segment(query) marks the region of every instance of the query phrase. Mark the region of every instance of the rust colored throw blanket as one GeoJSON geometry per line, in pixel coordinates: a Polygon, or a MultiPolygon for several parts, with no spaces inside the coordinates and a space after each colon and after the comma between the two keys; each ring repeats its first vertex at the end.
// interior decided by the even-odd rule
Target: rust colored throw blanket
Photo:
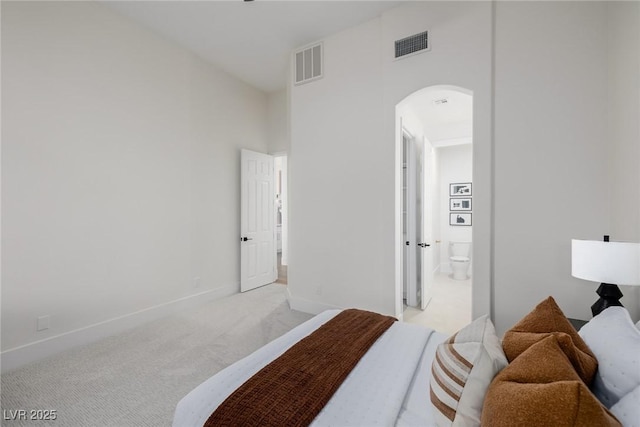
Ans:
{"type": "Polygon", "coordinates": [[[203,427],[224,426],[308,426],[329,400],[361,358],[375,342],[394,322],[395,318],[356,309],[349,309],[341,312],[308,336],[301,340],[276,359],[259,371],[231,394],[211,415],[203,427]]]}

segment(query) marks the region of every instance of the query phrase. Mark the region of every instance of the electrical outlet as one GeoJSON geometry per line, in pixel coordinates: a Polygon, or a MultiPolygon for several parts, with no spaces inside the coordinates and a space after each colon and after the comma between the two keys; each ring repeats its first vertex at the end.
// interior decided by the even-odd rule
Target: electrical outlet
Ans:
{"type": "Polygon", "coordinates": [[[46,316],[42,316],[37,318],[37,331],[41,331],[46,330],[50,328],[50,317],[51,316],[47,315],[46,316]]]}
{"type": "Polygon", "coordinates": [[[194,277],[193,280],[193,288],[199,288],[200,286],[200,281],[201,283],[200,277],[194,277]]]}

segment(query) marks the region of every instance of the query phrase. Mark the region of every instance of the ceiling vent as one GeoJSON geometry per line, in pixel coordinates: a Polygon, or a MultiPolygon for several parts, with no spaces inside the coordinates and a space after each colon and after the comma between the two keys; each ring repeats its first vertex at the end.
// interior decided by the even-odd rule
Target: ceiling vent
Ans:
{"type": "Polygon", "coordinates": [[[295,52],[295,84],[297,85],[306,83],[321,78],[323,75],[323,45],[321,43],[308,47],[307,47],[295,52]]]}
{"type": "Polygon", "coordinates": [[[424,31],[424,32],[417,34],[395,41],[395,58],[397,59],[401,58],[421,52],[430,50],[430,47],[428,35],[428,31],[424,31]]]}

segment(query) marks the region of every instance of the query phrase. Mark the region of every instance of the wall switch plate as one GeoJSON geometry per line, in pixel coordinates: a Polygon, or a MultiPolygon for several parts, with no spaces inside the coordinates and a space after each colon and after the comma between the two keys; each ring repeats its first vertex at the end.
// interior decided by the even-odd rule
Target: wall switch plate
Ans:
{"type": "Polygon", "coordinates": [[[46,316],[42,316],[37,318],[37,331],[41,331],[46,330],[50,328],[50,317],[51,316],[47,315],[46,316]]]}
{"type": "Polygon", "coordinates": [[[200,277],[194,277],[193,280],[193,288],[199,288],[200,286],[200,277]]]}

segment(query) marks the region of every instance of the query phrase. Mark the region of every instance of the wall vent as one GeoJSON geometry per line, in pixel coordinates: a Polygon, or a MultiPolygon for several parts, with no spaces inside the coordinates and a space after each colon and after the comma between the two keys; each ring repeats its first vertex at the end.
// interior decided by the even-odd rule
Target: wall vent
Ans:
{"type": "Polygon", "coordinates": [[[296,85],[306,83],[321,78],[323,75],[323,45],[320,43],[297,51],[294,53],[295,63],[295,69],[294,76],[296,85]]]}
{"type": "Polygon", "coordinates": [[[430,47],[428,35],[428,31],[424,31],[424,32],[417,34],[395,41],[395,57],[396,59],[421,52],[430,50],[430,47]]]}

